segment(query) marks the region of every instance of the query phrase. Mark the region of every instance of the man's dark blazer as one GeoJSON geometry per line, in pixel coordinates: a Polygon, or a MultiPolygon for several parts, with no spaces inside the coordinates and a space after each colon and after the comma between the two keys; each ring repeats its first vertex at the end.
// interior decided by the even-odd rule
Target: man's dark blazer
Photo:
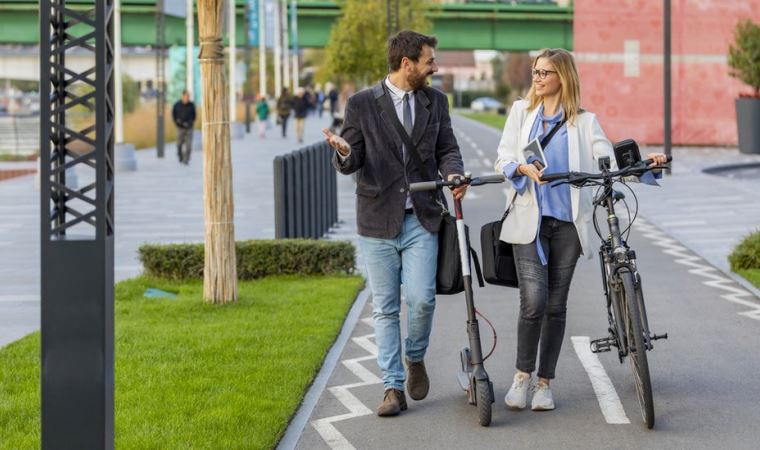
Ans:
{"type": "MultiPolygon", "coordinates": [[[[426,174],[422,174],[407,154],[406,165],[402,160],[402,141],[388,116],[378,102],[388,102],[391,111],[395,111],[390,94],[384,86],[384,80],[373,87],[359,92],[349,98],[345,112],[345,117],[341,135],[351,147],[350,155],[342,163],[336,152],[333,156],[333,164],[338,171],[344,174],[356,173],[357,217],[358,233],[363,236],[388,239],[396,237],[399,233],[404,219],[406,198],[410,182],[429,181],[429,174],[442,174],[445,180],[450,174],[464,174],[463,163],[457,142],[452,129],[447,96],[436,89],[428,87],[415,91],[415,116],[412,139],[425,167],[426,174]]],[[[411,193],[414,210],[420,223],[430,232],[439,232],[442,209],[435,199],[445,202],[444,197],[435,191],[411,193]]]]}

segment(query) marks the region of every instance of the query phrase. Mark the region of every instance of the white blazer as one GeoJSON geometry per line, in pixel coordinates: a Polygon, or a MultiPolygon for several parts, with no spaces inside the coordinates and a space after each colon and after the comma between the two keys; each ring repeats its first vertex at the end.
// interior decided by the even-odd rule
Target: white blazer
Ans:
{"type": "MultiPolygon", "coordinates": [[[[593,113],[585,111],[577,115],[574,124],[567,124],[567,130],[569,157],[569,171],[599,172],[597,159],[604,156],[610,156],[612,170],[616,170],[615,160],[612,156],[612,145],[607,138],[593,113]]],[[[510,184],[507,195],[507,205],[516,194],[515,202],[502,227],[500,240],[515,244],[529,244],[536,238],[539,215],[539,208],[536,195],[536,183],[531,181],[522,195],[517,195],[514,187],[510,184]]],[[[498,154],[494,166],[497,173],[502,173],[505,166],[510,163],[515,162],[522,164],[526,162],[521,150],[528,144],[529,134],[540,108],[527,112],[528,100],[519,100],[514,102],[507,119],[498,149],[498,154]]],[[[588,258],[592,257],[589,239],[593,213],[592,188],[571,188],[571,205],[573,222],[577,230],[583,253],[588,258]]]]}

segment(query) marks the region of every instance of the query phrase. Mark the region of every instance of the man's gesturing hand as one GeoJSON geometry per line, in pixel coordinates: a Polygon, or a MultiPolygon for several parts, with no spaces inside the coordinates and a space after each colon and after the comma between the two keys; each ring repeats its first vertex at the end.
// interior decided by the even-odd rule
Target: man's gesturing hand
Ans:
{"type": "Polygon", "coordinates": [[[348,156],[350,149],[350,145],[341,137],[332,133],[328,128],[323,128],[322,130],[329,145],[336,150],[343,156],[348,156]]]}

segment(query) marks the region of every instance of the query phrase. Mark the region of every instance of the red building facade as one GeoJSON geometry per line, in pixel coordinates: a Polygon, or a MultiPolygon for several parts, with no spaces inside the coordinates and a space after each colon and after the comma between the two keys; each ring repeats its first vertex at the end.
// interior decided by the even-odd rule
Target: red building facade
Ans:
{"type": "MultiPolygon", "coordinates": [[[[581,78],[583,106],[597,114],[605,131],[613,142],[630,137],[641,143],[659,144],[663,142],[663,4],[663,0],[574,0],[574,50],[581,78]]],[[[736,23],[741,19],[748,18],[760,22],[760,0],[671,0],[672,84],[672,109],[673,143],[683,145],[737,145],[737,134],[734,100],[741,93],[750,93],[751,89],[728,75],[727,56],[736,23]]]]}

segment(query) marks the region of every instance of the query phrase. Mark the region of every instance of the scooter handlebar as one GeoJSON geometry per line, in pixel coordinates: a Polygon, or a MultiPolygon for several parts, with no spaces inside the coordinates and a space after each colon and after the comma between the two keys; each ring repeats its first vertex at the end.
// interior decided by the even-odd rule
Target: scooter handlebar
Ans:
{"type": "Polygon", "coordinates": [[[420,182],[410,183],[409,188],[410,186],[410,192],[415,192],[433,190],[440,188],[439,181],[426,181],[424,182],[420,182]]]}

